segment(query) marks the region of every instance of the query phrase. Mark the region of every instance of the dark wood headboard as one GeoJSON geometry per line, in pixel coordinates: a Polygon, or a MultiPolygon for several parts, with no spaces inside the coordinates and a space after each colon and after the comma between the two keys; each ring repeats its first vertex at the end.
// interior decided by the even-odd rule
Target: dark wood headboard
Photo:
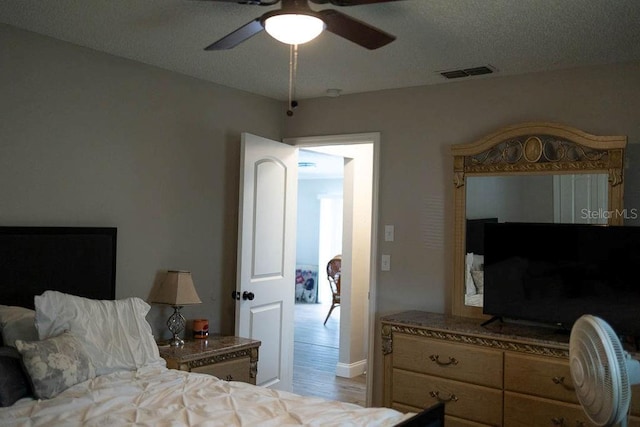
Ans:
{"type": "Polygon", "coordinates": [[[484,225],[487,223],[497,223],[499,218],[483,218],[479,219],[466,219],[466,253],[471,253],[483,255],[484,253],[484,225]]]}
{"type": "Polygon", "coordinates": [[[45,290],[54,290],[94,299],[115,299],[117,232],[115,227],[12,227],[2,226],[0,230],[0,304],[21,306],[29,308],[34,308],[34,296],[42,294],[45,290]]]}

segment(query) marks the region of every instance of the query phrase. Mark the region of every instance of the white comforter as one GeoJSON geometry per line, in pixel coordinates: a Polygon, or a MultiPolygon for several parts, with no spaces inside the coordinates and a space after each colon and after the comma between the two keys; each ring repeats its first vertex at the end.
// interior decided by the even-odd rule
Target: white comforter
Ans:
{"type": "Polygon", "coordinates": [[[357,405],[325,400],[320,398],[306,397],[238,382],[227,382],[208,375],[171,370],[161,367],[147,367],[134,371],[123,371],[101,376],[69,388],[51,400],[20,400],[11,407],[0,409],[0,425],[5,426],[125,426],[130,425],[156,427],[161,426],[273,426],[298,425],[321,426],[391,426],[407,418],[404,414],[386,408],[363,408],[357,405]]]}

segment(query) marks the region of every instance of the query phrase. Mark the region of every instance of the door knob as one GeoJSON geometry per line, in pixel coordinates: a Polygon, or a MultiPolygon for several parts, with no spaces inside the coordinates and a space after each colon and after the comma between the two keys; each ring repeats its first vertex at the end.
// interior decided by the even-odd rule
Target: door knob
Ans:
{"type": "Polygon", "coordinates": [[[240,292],[236,291],[232,291],[231,294],[232,299],[236,300],[240,300],[240,292]]]}
{"type": "Polygon", "coordinates": [[[250,301],[254,299],[254,293],[250,292],[244,291],[242,295],[242,299],[245,300],[250,300],[250,301]]]}

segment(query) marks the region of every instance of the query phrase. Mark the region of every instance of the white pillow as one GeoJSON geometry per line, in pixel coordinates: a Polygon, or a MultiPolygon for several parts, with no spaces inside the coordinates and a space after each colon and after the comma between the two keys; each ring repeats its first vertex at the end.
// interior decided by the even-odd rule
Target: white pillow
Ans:
{"type": "Polygon", "coordinates": [[[18,320],[27,317],[33,317],[35,311],[24,307],[14,306],[0,305],[0,328],[4,327],[7,322],[18,320]]]}
{"type": "Polygon", "coordinates": [[[38,334],[35,327],[35,311],[24,307],[0,305],[0,327],[3,345],[8,346],[15,347],[15,341],[18,339],[27,341],[38,340],[38,334]]]}
{"type": "Polygon", "coordinates": [[[471,273],[473,280],[474,283],[478,294],[483,294],[484,292],[484,271],[480,270],[472,270],[471,273]]]}
{"type": "Polygon", "coordinates": [[[35,326],[35,313],[32,313],[31,316],[21,318],[5,323],[2,329],[2,339],[3,345],[7,346],[16,347],[15,343],[17,340],[30,341],[34,341],[39,339],[38,333],[35,326]]]}
{"type": "Polygon", "coordinates": [[[135,297],[112,301],[108,300],[94,300],[53,291],[47,291],[35,298],[36,315],[35,320],[40,339],[44,339],[56,336],[68,330],[81,340],[95,367],[97,376],[121,370],[134,370],[149,364],[165,364],[160,356],[149,324],[145,317],[151,307],[141,299],[135,297]]]}
{"type": "Polygon", "coordinates": [[[467,253],[465,257],[465,292],[467,296],[472,296],[477,294],[477,290],[474,283],[471,273],[473,264],[474,254],[472,253],[467,253]]]}
{"type": "Polygon", "coordinates": [[[473,254],[473,258],[471,268],[472,271],[480,271],[484,270],[484,255],[473,254]]]}

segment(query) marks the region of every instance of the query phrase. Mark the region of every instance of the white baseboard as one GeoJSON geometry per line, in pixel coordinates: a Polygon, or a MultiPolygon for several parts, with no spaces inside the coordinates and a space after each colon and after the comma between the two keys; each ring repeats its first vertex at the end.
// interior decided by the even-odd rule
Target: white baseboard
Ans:
{"type": "Polygon", "coordinates": [[[346,364],[338,362],[336,368],[336,376],[347,378],[352,378],[364,374],[366,371],[367,365],[367,361],[365,358],[364,360],[358,361],[351,364],[346,364]]]}

